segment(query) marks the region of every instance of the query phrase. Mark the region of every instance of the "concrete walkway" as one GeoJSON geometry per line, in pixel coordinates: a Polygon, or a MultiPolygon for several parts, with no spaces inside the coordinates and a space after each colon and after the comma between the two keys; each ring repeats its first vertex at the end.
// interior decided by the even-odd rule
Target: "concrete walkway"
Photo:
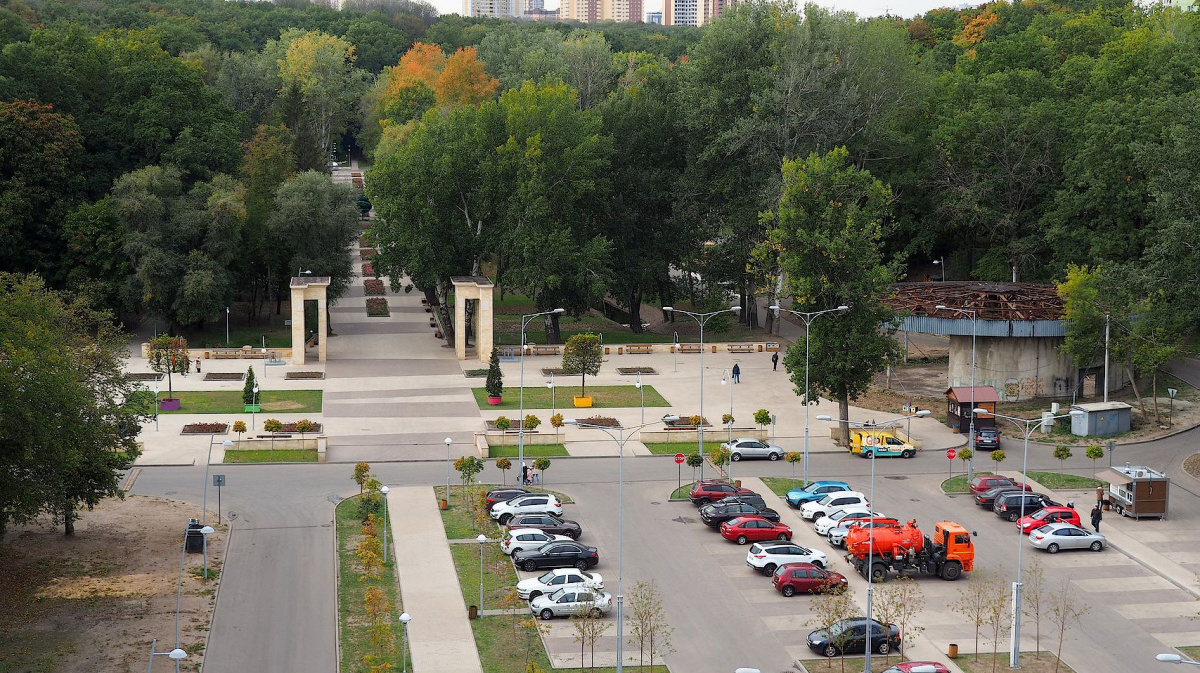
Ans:
{"type": "Polygon", "coordinates": [[[387,495],[389,510],[396,512],[404,512],[406,516],[395,516],[389,519],[404,611],[413,616],[408,628],[414,670],[444,673],[482,673],[482,668],[445,532],[432,488],[425,486],[393,487],[387,495]]]}

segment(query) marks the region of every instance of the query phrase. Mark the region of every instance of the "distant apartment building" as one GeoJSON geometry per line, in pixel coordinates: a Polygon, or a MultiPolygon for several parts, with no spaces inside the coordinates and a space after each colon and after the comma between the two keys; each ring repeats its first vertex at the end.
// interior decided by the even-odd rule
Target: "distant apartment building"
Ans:
{"type": "Polygon", "coordinates": [[[1189,12],[1193,12],[1200,11],[1200,0],[1170,0],[1166,4],[1169,6],[1182,11],[1189,12]]]}
{"type": "Polygon", "coordinates": [[[643,15],[643,0],[561,0],[558,12],[558,18],[562,20],[569,20],[590,23],[607,20],[622,22],[641,22],[643,15]]]}
{"type": "Polygon", "coordinates": [[[463,16],[470,17],[513,18],[518,16],[518,0],[463,0],[463,16]]]}
{"type": "Polygon", "coordinates": [[[664,4],[661,21],[665,25],[703,26],[717,19],[724,10],[743,1],[744,0],[663,0],[664,4]]]}
{"type": "Polygon", "coordinates": [[[663,12],[646,12],[646,23],[651,24],[661,25],[663,22],[663,12]]]}

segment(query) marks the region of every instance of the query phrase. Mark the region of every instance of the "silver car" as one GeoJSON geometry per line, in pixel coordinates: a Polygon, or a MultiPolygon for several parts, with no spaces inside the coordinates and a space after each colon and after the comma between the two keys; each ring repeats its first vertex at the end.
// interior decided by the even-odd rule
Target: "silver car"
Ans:
{"type": "Polygon", "coordinates": [[[1030,532],[1029,537],[1030,544],[1036,548],[1043,549],[1050,553],[1056,553],[1061,549],[1089,549],[1093,551],[1101,551],[1107,544],[1106,538],[1101,534],[1083,529],[1072,524],[1059,522],[1045,525],[1030,532]]]}
{"type": "Polygon", "coordinates": [[[550,620],[557,616],[566,616],[584,614],[590,611],[594,616],[598,617],[608,614],[612,608],[612,595],[606,592],[595,592],[587,588],[580,587],[560,589],[552,594],[539,596],[531,600],[530,607],[532,613],[544,620],[550,620]]]}
{"type": "Polygon", "coordinates": [[[780,447],[766,443],[753,438],[738,438],[733,441],[722,443],[721,447],[727,449],[730,453],[730,460],[738,461],[744,458],[766,458],[772,461],[780,460],[786,452],[780,447]]]}

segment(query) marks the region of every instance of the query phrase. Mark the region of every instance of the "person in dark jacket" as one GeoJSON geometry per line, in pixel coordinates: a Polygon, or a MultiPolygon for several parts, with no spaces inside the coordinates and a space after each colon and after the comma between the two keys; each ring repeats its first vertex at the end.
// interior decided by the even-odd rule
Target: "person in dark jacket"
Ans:
{"type": "Polygon", "coordinates": [[[1091,510],[1091,523],[1095,531],[1099,534],[1099,529],[1102,518],[1102,513],[1099,505],[1091,510]]]}
{"type": "Polygon", "coordinates": [[[740,383],[740,365],[735,364],[732,369],[732,377],[733,383],[740,383]]]}
{"type": "Polygon", "coordinates": [[[779,358],[778,352],[773,353],[771,358],[773,371],[777,371],[777,367],[779,358]]]}

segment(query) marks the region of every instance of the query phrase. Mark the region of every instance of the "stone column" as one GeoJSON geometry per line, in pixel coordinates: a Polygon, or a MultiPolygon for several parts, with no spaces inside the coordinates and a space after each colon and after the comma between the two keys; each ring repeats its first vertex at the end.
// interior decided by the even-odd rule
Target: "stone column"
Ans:
{"type": "Polygon", "coordinates": [[[325,363],[327,359],[328,325],[327,303],[324,288],[321,288],[320,296],[317,300],[318,310],[318,362],[325,363]]]}
{"type": "Polygon", "coordinates": [[[479,297],[476,321],[476,335],[477,353],[479,361],[485,363],[489,362],[493,344],[493,288],[489,286],[481,286],[479,290],[479,297]]]}
{"type": "Polygon", "coordinates": [[[305,351],[304,296],[304,288],[291,288],[291,318],[292,340],[292,353],[291,364],[296,365],[305,365],[305,351]]]}
{"type": "Polygon", "coordinates": [[[465,360],[466,354],[466,347],[465,310],[466,298],[464,293],[460,291],[456,291],[455,296],[454,318],[455,338],[455,352],[457,360],[465,360]]]}

